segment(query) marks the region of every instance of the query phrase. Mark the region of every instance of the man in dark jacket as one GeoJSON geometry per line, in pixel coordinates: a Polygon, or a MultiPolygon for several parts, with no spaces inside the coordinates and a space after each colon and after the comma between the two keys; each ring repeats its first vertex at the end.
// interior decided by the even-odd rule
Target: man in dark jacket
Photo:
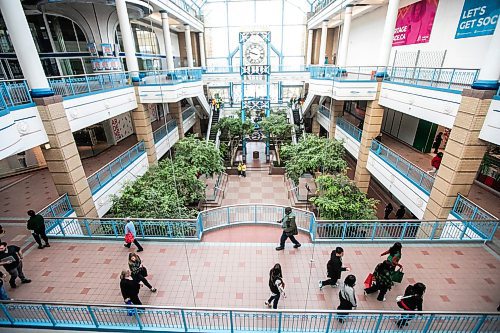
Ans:
{"type": "Polygon", "coordinates": [[[302,245],[293,237],[298,234],[298,229],[295,220],[295,216],[292,212],[292,208],[288,206],[285,210],[285,216],[277,223],[282,223],[282,227],[283,231],[280,241],[280,246],[275,248],[277,251],[284,250],[285,246],[285,242],[288,237],[294,244],[294,248],[298,248],[302,245]]]}
{"type": "MultiPolygon", "coordinates": [[[[406,311],[422,311],[423,307],[423,296],[425,292],[426,288],[425,284],[419,282],[413,285],[409,285],[406,289],[403,297],[399,296],[397,298],[397,305],[402,309],[406,311]]],[[[397,327],[401,328],[408,325],[408,321],[412,319],[414,315],[402,315],[400,320],[397,321],[397,327]]]]}
{"type": "Polygon", "coordinates": [[[37,244],[39,249],[43,249],[45,247],[50,247],[46,233],[44,218],[40,214],[36,214],[32,209],[27,212],[30,217],[27,223],[27,229],[32,231],[32,235],[37,244]],[[45,242],[45,246],[42,245],[41,240],[42,238],[45,242]]]}
{"type": "Polygon", "coordinates": [[[7,242],[0,242],[0,264],[10,275],[10,279],[9,281],[11,288],[16,288],[16,280],[19,276],[23,284],[32,282],[32,281],[24,276],[23,269],[23,261],[22,263],[23,255],[20,247],[13,245],[7,246],[7,242]]]}
{"type": "Polygon", "coordinates": [[[318,281],[319,285],[320,291],[324,285],[330,285],[333,287],[337,287],[340,285],[336,282],[340,279],[342,271],[350,271],[350,268],[342,266],[342,256],[344,255],[344,251],[342,247],[338,247],[331,253],[331,257],[327,265],[327,275],[330,279],[323,281],[318,281]]]}

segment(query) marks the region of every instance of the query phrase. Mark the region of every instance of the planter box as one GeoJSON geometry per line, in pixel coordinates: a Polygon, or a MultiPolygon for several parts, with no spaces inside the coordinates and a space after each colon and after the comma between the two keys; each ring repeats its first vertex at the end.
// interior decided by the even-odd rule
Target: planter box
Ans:
{"type": "Polygon", "coordinates": [[[238,172],[236,167],[232,168],[233,167],[229,167],[227,168],[226,169],[226,173],[229,175],[238,175],[238,172]]]}
{"type": "Polygon", "coordinates": [[[276,167],[272,165],[271,164],[269,174],[272,175],[284,175],[286,171],[286,168],[284,167],[276,167]]]}

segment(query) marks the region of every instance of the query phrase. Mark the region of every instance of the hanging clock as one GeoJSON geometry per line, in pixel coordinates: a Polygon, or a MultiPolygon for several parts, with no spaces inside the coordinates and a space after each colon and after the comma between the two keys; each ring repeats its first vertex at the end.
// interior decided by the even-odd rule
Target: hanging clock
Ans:
{"type": "Polygon", "coordinates": [[[265,50],[263,46],[259,43],[254,42],[249,44],[248,45],[245,50],[244,55],[247,63],[253,65],[258,65],[263,63],[265,59],[265,50]]]}

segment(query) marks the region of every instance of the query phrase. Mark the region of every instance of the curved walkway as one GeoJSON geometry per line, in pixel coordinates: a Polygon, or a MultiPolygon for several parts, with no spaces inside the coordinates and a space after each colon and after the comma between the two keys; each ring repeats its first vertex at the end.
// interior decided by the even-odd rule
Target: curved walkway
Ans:
{"type": "MultiPolygon", "coordinates": [[[[288,298],[280,302],[280,308],[307,309],[334,309],[338,304],[337,289],[326,287],[320,292],[317,281],[326,278],[326,264],[334,245],[308,243],[304,234],[298,236],[303,245],[300,249],[293,249],[289,241],[285,250],[278,252],[274,249],[281,231],[277,228],[257,226],[235,227],[208,233],[204,242],[196,243],[144,243],[145,251],[140,254],[150,274],[148,278],[159,291],[154,295],[146,289],[141,290],[141,298],[145,304],[178,306],[233,307],[261,308],[269,293],[267,282],[269,270],[277,261],[282,265],[288,298]],[[226,238],[228,232],[244,235],[248,240],[266,236],[257,243],[242,243],[239,238],[228,239],[237,242],[219,242],[226,238]]],[[[438,246],[404,246],[402,262],[405,268],[405,281],[387,294],[387,302],[382,303],[375,300],[375,296],[364,297],[362,288],[365,277],[381,260],[380,254],[386,249],[385,245],[362,245],[342,244],[345,250],[344,262],[358,278],[357,295],[360,309],[398,309],[395,303],[396,296],[401,294],[408,283],[424,282],[428,288],[425,297],[424,310],[436,310],[495,311],[500,299],[500,261],[481,246],[465,245],[458,247],[442,245],[438,246]]],[[[122,303],[119,287],[119,272],[127,267],[128,249],[124,248],[120,241],[98,242],[75,242],[53,241],[52,247],[41,250],[34,248],[24,259],[25,274],[34,281],[27,285],[21,285],[14,290],[7,286],[8,293],[15,299],[97,303],[122,303]]]]}

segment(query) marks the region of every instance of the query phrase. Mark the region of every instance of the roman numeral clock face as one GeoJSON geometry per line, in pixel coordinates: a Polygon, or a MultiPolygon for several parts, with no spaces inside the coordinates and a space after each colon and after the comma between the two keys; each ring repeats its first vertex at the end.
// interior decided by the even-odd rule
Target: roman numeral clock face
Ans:
{"type": "Polygon", "coordinates": [[[257,43],[251,43],[246,47],[244,55],[247,62],[248,63],[252,65],[258,65],[263,63],[265,58],[265,52],[264,48],[261,44],[257,43]]]}

